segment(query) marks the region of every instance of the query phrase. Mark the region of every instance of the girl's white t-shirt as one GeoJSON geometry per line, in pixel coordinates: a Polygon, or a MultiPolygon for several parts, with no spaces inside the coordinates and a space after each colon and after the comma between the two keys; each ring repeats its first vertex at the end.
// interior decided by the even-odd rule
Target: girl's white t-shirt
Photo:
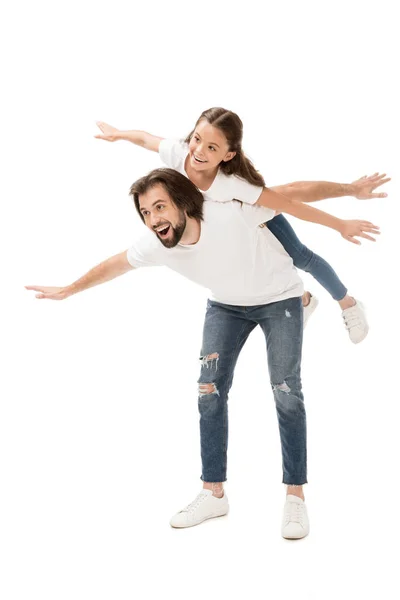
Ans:
{"type": "MultiPolygon", "coordinates": [[[[206,191],[200,190],[203,195],[205,200],[210,200],[218,202],[223,202],[230,201],[235,199],[247,204],[255,204],[259,198],[263,190],[263,186],[256,186],[235,175],[226,175],[220,170],[219,170],[210,188],[206,191]]],[[[185,163],[189,150],[188,144],[181,140],[168,138],[161,141],[159,147],[159,154],[162,161],[167,166],[175,170],[188,177],[185,168],[185,163]]]]}

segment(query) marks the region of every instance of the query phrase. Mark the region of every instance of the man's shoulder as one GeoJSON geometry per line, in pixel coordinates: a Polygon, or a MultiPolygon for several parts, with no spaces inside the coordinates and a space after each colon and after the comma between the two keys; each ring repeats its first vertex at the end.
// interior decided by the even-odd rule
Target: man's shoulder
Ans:
{"type": "Polygon", "coordinates": [[[222,214],[226,214],[231,213],[233,214],[237,212],[241,209],[242,203],[236,200],[232,200],[221,202],[206,199],[204,202],[203,207],[203,211],[205,215],[222,214]]]}
{"type": "Polygon", "coordinates": [[[143,230],[137,232],[134,239],[133,246],[144,255],[150,257],[157,254],[163,247],[161,243],[157,238],[156,235],[145,226],[144,226],[143,230]]]}

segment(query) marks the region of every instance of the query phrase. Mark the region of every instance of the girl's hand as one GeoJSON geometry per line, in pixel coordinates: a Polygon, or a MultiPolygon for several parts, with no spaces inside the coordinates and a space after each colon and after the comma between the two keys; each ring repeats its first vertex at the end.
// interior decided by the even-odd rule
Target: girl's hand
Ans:
{"type": "Polygon", "coordinates": [[[363,199],[380,198],[387,197],[387,193],[372,193],[376,188],[391,180],[389,178],[385,178],[387,174],[380,175],[378,172],[373,175],[368,177],[364,176],[359,179],[355,181],[351,184],[354,188],[354,192],[352,195],[358,199],[363,199]]]}
{"type": "Polygon", "coordinates": [[[44,299],[62,300],[66,298],[70,295],[65,288],[61,287],[54,287],[32,286],[25,286],[27,290],[33,290],[41,293],[36,294],[36,298],[41,299],[46,298],[44,299]]]}
{"type": "Polygon", "coordinates": [[[355,239],[355,236],[364,238],[376,242],[375,238],[368,234],[380,235],[379,227],[371,223],[366,221],[354,220],[343,220],[339,231],[344,239],[355,244],[360,245],[361,243],[359,240],[355,239]]]}
{"type": "Polygon", "coordinates": [[[102,134],[99,134],[95,136],[94,137],[98,139],[102,139],[108,141],[113,142],[119,139],[118,135],[120,131],[116,128],[104,122],[98,121],[96,121],[96,124],[102,132],[102,134]]]}

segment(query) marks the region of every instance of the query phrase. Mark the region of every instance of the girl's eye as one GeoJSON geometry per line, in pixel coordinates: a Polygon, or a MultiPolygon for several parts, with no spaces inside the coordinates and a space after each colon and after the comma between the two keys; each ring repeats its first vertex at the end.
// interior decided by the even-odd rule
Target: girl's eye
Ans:
{"type": "Polygon", "coordinates": [[[215,148],[211,146],[209,146],[209,149],[213,151],[215,151],[215,148]]]}

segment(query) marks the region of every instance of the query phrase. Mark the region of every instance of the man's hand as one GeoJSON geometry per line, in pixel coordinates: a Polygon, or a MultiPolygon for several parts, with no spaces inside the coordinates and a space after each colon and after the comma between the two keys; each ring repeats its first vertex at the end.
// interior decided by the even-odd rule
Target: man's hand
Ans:
{"type": "Polygon", "coordinates": [[[102,133],[95,136],[94,137],[98,139],[102,139],[108,141],[113,142],[119,139],[118,135],[119,131],[118,129],[104,122],[98,121],[97,120],[96,125],[98,126],[102,133]]]}
{"type": "Polygon", "coordinates": [[[380,198],[387,197],[387,193],[372,193],[378,187],[389,181],[392,179],[383,174],[376,173],[371,176],[364,176],[354,182],[350,185],[354,188],[353,196],[358,199],[363,199],[380,198]]]}
{"type": "Polygon", "coordinates": [[[36,294],[36,298],[41,299],[46,298],[44,299],[62,300],[66,298],[71,294],[67,292],[65,288],[61,287],[55,287],[33,286],[25,286],[27,290],[31,290],[36,291],[41,293],[36,294]]]}
{"type": "Polygon", "coordinates": [[[343,220],[339,230],[343,238],[350,242],[360,245],[361,242],[355,238],[355,236],[364,238],[376,242],[375,238],[368,234],[380,235],[379,227],[371,223],[366,221],[354,220],[343,220]]]}

